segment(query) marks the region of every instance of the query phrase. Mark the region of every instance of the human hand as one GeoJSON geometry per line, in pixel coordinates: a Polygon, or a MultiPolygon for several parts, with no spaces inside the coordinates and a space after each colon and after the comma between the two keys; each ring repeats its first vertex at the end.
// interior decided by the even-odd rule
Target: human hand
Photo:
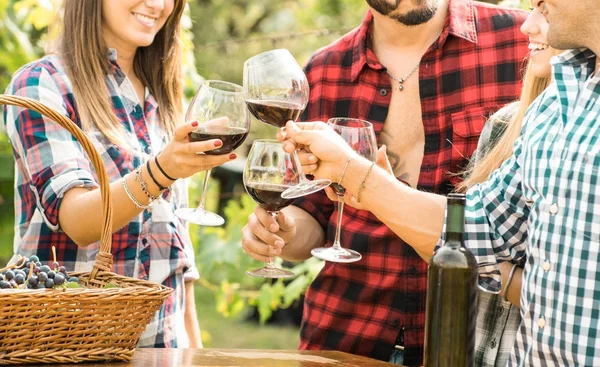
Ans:
{"type": "Polygon", "coordinates": [[[248,223],[242,230],[242,248],[250,257],[263,262],[268,262],[269,257],[280,255],[283,247],[296,235],[296,224],[294,218],[286,215],[283,211],[278,212],[278,216],[273,216],[264,209],[260,207],[256,207],[254,213],[249,216],[248,223]]]}

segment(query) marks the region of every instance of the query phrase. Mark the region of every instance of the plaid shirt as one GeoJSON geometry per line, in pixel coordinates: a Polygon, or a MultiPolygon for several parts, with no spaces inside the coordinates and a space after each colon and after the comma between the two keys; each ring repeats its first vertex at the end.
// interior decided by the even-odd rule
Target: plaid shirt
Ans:
{"type": "MultiPolygon", "coordinates": [[[[445,194],[452,190],[455,176],[449,175],[464,168],[476,146],[487,115],[509,102],[517,99],[520,91],[520,73],[527,50],[527,41],[518,29],[527,14],[517,10],[508,10],[466,0],[450,0],[447,20],[441,35],[423,56],[419,70],[421,106],[425,141],[424,154],[418,186],[422,190],[445,194]]],[[[344,213],[341,242],[364,255],[361,261],[350,264],[327,263],[306,293],[300,349],[334,349],[388,361],[396,343],[405,346],[405,365],[422,364],[424,333],[427,265],[414,250],[369,212],[347,207],[344,213]]],[[[308,63],[306,70],[311,89],[310,100],[302,118],[306,121],[325,120],[332,117],[352,117],[372,121],[378,140],[387,116],[391,93],[391,83],[385,69],[378,61],[371,47],[369,34],[372,15],[368,13],[360,26],[331,45],[317,52],[308,63]]],[[[331,244],[334,238],[337,212],[325,193],[321,192],[296,201],[296,205],[313,215],[323,228],[331,244]]]]}
{"type": "MultiPolygon", "coordinates": [[[[61,126],[31,110],[6,106],[4,110],[4,118],[16,161],[15,204],[15,229],[14,252],[23,256],[38,255],[43,263],[52,262],[51,247],[56,247],[58,261],[70,271],[90,271],[99,248],[99,242],[80,248],[59,228],[58,217],[62,197],[70,188],[81,187],[93,189],[98,187],[96,174],[80,144],[61,126]]],[[[132,219],[130,223],[114,233],[112,239],[113,271],[122,275],[161,283],[175,290],[166,301],[140,339],[139,346],[175,347],[189,344],[184,327],[184,272],[191,280],[198,277],[194,262],[193,252],[186,225],[173,215],[174,209],[187,205],[186,181],[178,180],[162,200],[132,219]]],[[[106,79],[107,90],[113,103],[114,111],[126,133],[126,141],[130,146],[126,148],[109,143],[100,132],[92,132],[88,134],[104,163],[110,182],[118,181],[161,150],[167,139],[159,124],[158,106],[153,96],[147,93],[143,109],[131,84],[117,64],[115,50],[109,51],[110,72],[106,79]]],[[[7,93],[36,99],[60,112],[80,126],[72,86],[58,56],[49,56],[25,66],[17,72],[7,89],[7,93]]]]}
{"type": "Polygon", "coordinates": [[[525,261],[521,297],[521,312],[523,320],[519,329],[509,365],[518,366],[540,365],[549,366],[600,366],[600,287],[598,272],[600,265],[600,191],[598,184],[600,177],[600,102],[600,76],[593,74],[597,59],[590,50],[572,50],[552,59],[555,82],[529,108],[522,135],[515,143],[514,154],[487,182],[475,186],[468,192],[465,234],[465,242],[477,258],[480,266],[480,288],[496,293],[501,290],[500,275],[496,265],[498,261],[525,261]]]}

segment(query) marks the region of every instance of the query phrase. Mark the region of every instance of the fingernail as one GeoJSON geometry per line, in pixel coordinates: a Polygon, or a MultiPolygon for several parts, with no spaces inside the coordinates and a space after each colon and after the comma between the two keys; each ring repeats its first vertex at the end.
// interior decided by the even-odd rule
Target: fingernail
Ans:
{"type": "Polygon", "coordinates": [[[194,127],[197,127],[198,125],[198,121],[194,121],[190,124],[194,127]]]}
{"type": "Polygon", "coordinates": [[[317,157],[313,155],[312,155],[310,156],[309,157],[309,161],[312,162],[317,162],[317,157]]]}
{"type": "Polygon", "coordinates": [[[275,245],[276,249],[280,249],[284,246],[284,242],[280,240],[278,240],[274,242],[274,247],[275,245]]]}
{"type": "Polygon", "coordinates": [[[223,144],[222,141],[218,140],[217,140],[214,142],[214,146],[217,147],[223,146],[221,145],[223,144]]]}
{"type": "Polygon", "coordinates": [[[236,153],[232,153],[228,156],[230,157],[228,158],[232,160],[237,158],[237,154],[236,153]]]}
{"type": "Polygon", "coordinates": [[[275,224],[271,224],[269,227],[270,231],[273,232],[277,232],[278,228],[279,227],[275,224]]]}

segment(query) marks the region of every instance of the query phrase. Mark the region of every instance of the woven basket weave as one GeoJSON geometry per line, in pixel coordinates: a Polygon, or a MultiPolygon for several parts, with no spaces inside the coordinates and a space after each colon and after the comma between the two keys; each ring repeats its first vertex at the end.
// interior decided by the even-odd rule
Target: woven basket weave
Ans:
{"type": "Polygon", "coordinates": [[[34,110],[58,123],[69,131],[83,146],[97,172],[102,198],[103,223],[100,249],[91,272],[68,274],[78,277],[85,288],[45,290],[17,289],[0,290],[0,364],[63,363],[116,360],[131,361],[140,336],[155,313],[173,290],[155,283],[122,276],[111,272],[112,208],[108,179],[102,160],[89,140],[77,125],[54,110],[37,101],[17,96],[0,95],[0,104],[12,105],[34,110]],[[115,284],[118,288],[102,288],[109,283],[115,284]]]}

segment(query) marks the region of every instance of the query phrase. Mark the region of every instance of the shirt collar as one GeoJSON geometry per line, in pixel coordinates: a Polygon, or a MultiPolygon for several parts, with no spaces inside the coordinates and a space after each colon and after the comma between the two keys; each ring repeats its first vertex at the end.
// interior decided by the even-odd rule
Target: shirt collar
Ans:
{"type": "Polygon", "coordinates": [[[551,64],[553,65],[562,64],[575,66],[590,63],[594,63],[596,59],[596,55],[590,50],[586,48],[579,48],[565,51],[558,55],[551,58],[551,64]]]}
{"type": "MultiPolygon", "coordinates": [[[[449,0],[448,5],[448,15],[442,33],[437,42],[437,47],[441,47],[449,34],[473,43],[477,43],[477,36],[474,11],[474,5],[471,0],[449,0]]],[[[353,49],[352,58],[351,74],[352,82],[356,80],[363,69],[366,65],[375,70],[380,70],[384,68],[377,59],[373,51],[370,37],[371,27],[373,16],[370,10],[369,10],[354,35],[352,42],[353,49]]]]}

